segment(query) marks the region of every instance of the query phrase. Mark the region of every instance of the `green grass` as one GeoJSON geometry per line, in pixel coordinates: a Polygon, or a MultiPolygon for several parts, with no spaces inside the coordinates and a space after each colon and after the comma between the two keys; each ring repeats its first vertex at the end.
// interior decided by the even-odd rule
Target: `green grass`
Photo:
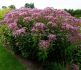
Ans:
{"type": "Polygon", "coordinates": [[[5,14],[6,14],[10,11],[12,10],[10,8],[6,8],[4,9],[0,9],[0,20],[4,18],[5,14]]]}
{"type": "Polygon", "coordinates": [[[18,62],[16,58],[9,53],[0,43],[0,70],[25,70],[24,66],[18,62]]]}

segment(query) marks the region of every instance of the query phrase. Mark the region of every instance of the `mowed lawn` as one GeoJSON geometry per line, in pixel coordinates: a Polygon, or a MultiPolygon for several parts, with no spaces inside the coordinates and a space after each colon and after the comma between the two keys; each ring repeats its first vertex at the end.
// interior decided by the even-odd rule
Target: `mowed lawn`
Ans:
{"type": "Polygon", "coordinates": [[[0,70],[25,70],[24,66],[18,62],[18,60],[7,51],[6,50],[0,43],[0,70]]]}

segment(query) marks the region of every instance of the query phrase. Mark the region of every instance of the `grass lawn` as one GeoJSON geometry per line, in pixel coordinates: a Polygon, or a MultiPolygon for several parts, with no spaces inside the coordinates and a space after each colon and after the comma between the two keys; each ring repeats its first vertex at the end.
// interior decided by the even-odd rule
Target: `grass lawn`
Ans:
{"type": "Polygon", "coordinates": [[[6,9],[0,9],[0,20],[4,18],[5,14],[9,12],[10,11],[12,10],[8,8],[4,8],[6,9]]]}
{"type": "Polygon", "coordinates": [[[0,70],[25,70],[24,66],[17,61],[15,57],[11,55],[7,50],[6,52],[6,50],[0,43],[0,70]]]}

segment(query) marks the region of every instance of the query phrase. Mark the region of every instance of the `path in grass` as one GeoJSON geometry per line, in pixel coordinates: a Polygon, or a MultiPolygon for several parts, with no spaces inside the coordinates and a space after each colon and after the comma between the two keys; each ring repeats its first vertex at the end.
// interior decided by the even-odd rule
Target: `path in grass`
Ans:
{"type": "Polygon", "coordinates": [[[13,56],[7,51],[6,50],[0,43],[0,70],[26,70],[22,64],[20,64],[20,62],[13,56]]]}

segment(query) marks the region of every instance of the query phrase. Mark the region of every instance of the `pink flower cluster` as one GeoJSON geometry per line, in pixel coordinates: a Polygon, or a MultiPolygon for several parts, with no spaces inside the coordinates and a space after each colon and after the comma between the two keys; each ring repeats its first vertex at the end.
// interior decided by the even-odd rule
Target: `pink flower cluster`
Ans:
{"type": "Polygon", "coordinates": [[[19,29],[15,31],[13,31],[13,34],[16,38],[16,36],[21,35],[25,33],[25,28],[20,28],[22,29],[19,29]]]}
{"type": "Polygon", "coordinates": [[[39,44],[39,48],[41,48],[45,49],[49,48],[50,44],[51,43],[47,40],[40,40],[39,44]]]}
{"type": "MultiPolygon", "coordinates": [[[[80,29],[81,30],[80,26],[81,28],[81,19],[77,19],[77,18],[71,16],[70,14],[63,10],[53,9],[55,8],[46,7],[48,8],[43,9],[39,9],[33,8],[35,9],[27,8],[23,8],[17,9],[8,13],[5,17],[4,20],[8,25],[11,30],[12,30],[14,36],[15,35],[22,35],[20,34],[25,33],[25,29],[21,28],[18,28],[17,23],[17,22],[19,18],[20,17],[22,16],[23,17],[25,21],[30,22],[28,21],[34,20],[34,22],[31,29],[29,30],[32,31],[28,33],[34,32],[32,33],[37,32],[43,33],[43,34],[47,32],[47,33],[49,32],[48,36],[49,40],[56,40],[56,35],[58,34],[53,33],[56,31],[54,31],[56,28],[54,27],[58,27],[57,28],[57,30],[59,26],[60,30],[62,30],[62,32],[68,31],[67,32],[68,40],[71,42],[76,42],[74,41],[78,40],[76,41],[81,40],[81,36],[80,31],[81,33],[80,29]]],[[[41,40],[43,41],[40,41],[40,46],[42,46],[49,47],[46,45],[49,45],[49,42],[45,40],[41,40]]]]}
{"type": "Polygon", "coordinates": [[[17,24],[15,23],[11,23],[11,25],[10,23],[8,27],[12,30],[13,30],[13,31],[17,29],[17,24]]]}
{"type": "Polygon", "coordinates": [[[48,37],[49,41],[53,41],[56,40],[56,35],[52,34],[48,35],[48,37]]]}
{"type": "Polygon", "coordinates": [[[56,23],[52,22],[48,22],[47,25],[51,27],[56,27],[58,25],[56,23]]]}
{"type": "Polygon", "coordinates": [[[38,45],[39,45],[40,48],[46,49],[50,47],[51,42],[56,40],[56,35],[53,34],[49,34],[48,36],[48,40],[40,40],[38,45]]]}
{"type": "Polygon", "coordinates": [[[36,23],[33,27],[31,31],[34,32],[41,31],[39,32],[44,32],[44,31],[46,27],[44,23],[36,23]]]}

